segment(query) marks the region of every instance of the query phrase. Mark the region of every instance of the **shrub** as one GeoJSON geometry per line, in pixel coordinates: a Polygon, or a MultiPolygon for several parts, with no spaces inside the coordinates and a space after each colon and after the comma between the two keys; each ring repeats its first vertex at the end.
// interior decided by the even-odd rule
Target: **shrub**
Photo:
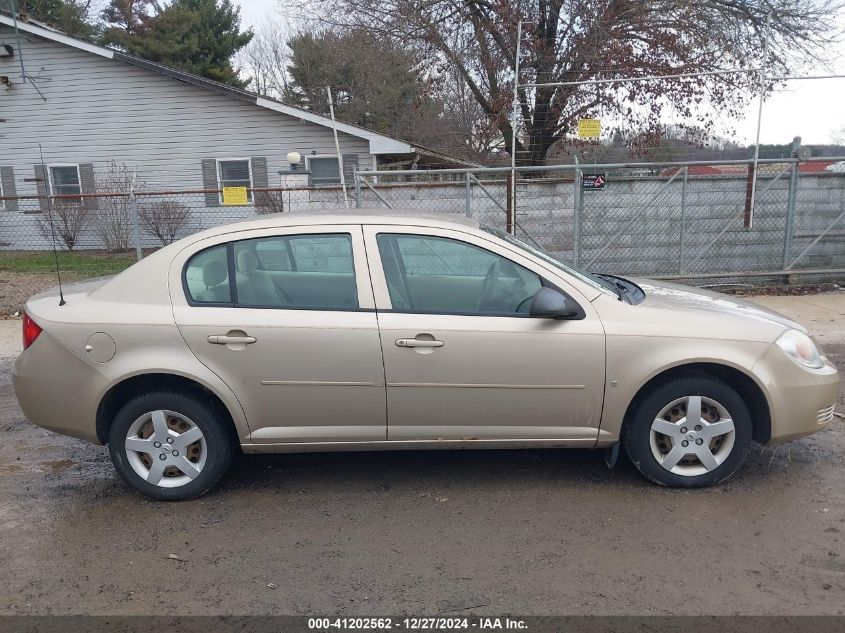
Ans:
{"type": "Polygon", "coordinates": [[[80,236],[87,226],[90,219],[88,209],[79,202],[74,200],[60,199],[52,202],[49,209],[37,218],[37,223],[40,234],[46,240],[52,243],[54,238],[61,241],[67,250],[72,251],[77,244],[80,236]]]}
{"type": "Polygon", "coordinates": [[[255,210],[256,214],[265,214],[280,213],[285,211],[284,191],[253,191],[255,210]]]}
{"type": "Polygon", "coordinates": [[[155,237],[164,245],[172,243],[178,234],[188,223],[191,213],[190,209],[184,205],[172,200],[162,200],[139,205],[139,220],[141,228],[150,235],[155,237]]]}
{"type": "Polygon", "coordinates": [[[92,222],[93,230],[102,243],[105,249],[111,252],[121,252],[129,250],[131,226],[130,201],[129,194],[132,189],[133,175],[125,165],[112,161],[103,173],[98,176],[96,189],[99,195],[96,200],[97,210],[93,215],[92,222]],[[121,194],[119,195],[104,195],[106,194],[121,194]]]}

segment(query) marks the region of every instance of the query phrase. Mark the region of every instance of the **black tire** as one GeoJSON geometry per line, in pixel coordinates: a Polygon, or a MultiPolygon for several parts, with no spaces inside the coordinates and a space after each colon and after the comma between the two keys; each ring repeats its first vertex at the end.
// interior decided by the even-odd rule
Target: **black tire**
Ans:
{"type": "Polygon", "coordinates": [[[655,483],[669,487],[690,488],[707,487],[725,480],[737,471],[746,458],[752,438],[752,420],[748,408],[738,393],[725,383],[709,375],[693,373],[669,380],[656,386],[637,402],[625,423],[622,435],[623,446],[634,465],[645,477],[655,483]],[[650,437],[652,424],[660,412],[676,399],[697,395],[712,399],[721,404],[727,409],[734,423],[734,441],[732,450],[717,467],[705,473],[697,475],[679,475],[664,468],[652,452],[650,437]]]}
{"type": "Polygon", "coordinates": [[[152,499],[170,501],[181,501],[199,497],[215,486],[227,471],[231,463],[234,451],[232,437],[227,427],[227,423],[212,404],[195,396],[171,391],[159,391],[138,396],[129,401],[119,410],[112,423],[109,434],[109,449],[112,462],[119,475],[135,490],[152,499]],[[181,486],[169,488],[155,485],[146,481],[130,465],[125,445],[127,434],[134,422],[147,413],[158,410],[166,410],[181,414],[193,421],[203,434],[207,453],[204,465],[196,478],[181,486]]]}

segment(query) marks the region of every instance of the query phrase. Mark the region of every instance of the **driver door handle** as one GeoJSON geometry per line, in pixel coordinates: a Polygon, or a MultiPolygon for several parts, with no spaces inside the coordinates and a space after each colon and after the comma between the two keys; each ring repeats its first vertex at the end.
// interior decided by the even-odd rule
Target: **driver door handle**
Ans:
{"type": "Polygon", "coordinates": [[[411,338],[405,338],[403,339],[398,339],[394,342],[397,347],[410,348],[438,348],[444,346],[444,342],[437,340],[423,340],[411,338]]]}
{"type": "Polygon", "coordinates": [[[251,336],[240,336],[218,335],[211,335],[207,337],[208,342],[212,344],[226,345],[235,344],[251,344],[256,342],[256,338],[251,336]]]}

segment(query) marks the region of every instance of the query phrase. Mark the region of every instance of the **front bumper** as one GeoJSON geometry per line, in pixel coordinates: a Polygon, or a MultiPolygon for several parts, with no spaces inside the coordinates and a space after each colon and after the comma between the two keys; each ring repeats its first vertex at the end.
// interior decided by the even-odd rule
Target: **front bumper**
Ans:
{"type": "Polygon", "coordinates": [[[777,443],[808,435],[826,428],[833,418],[833,407],[840,399],[840,376],[835,366],[828,362],[820,369],[804,368],[787,356],[777,345],[773,344],[754,366],[753,372],[763,383],[769,400],[771,419],[771,432],[770,443],[777,443]]]}
{"type": "Polygon", "coordinates": [[[40,427],[66,435],[98,443],[96,428],[96,412],[99,400],[98,396],[105,391],[107,384],[105,377],[65,348],[44,330],[29,348],[19,355],[13,367],[12,378],[17,399],[27,420],[40,427]]]}

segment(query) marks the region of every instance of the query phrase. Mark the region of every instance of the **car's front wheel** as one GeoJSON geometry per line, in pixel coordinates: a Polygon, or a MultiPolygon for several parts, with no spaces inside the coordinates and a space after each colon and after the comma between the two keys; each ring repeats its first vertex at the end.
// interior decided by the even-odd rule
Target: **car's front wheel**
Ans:
{"type": "Polygon", "coordinates": [[[752,436],[752,421],[748,408],[739,394],[727,384],[706,374],[692,374],[659,384],[637,403],[626,422],[623,434],[623,444],[630,458],[641,473],[658,484],[675,487],[702,487],[715,484],[731,476],[742,464],[747,454],[752,436]]]}
{"type": "Polygon", "coordinates": [[[174,392],[162,391],[141,395],[127,402],[118,412],[111,426],[109,437],[109,448],[112,461],[118,473],[134,489],[149,497],[160,500],[186,500],[202,495],[214,486],[226,472],[232,460],[232,442],[221,417],[214,407],[196,397],[174,392]]]}

